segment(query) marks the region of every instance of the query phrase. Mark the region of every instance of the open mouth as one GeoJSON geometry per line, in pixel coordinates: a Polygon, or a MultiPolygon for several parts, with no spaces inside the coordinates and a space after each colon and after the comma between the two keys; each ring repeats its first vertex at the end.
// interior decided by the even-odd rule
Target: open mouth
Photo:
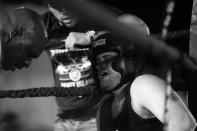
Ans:
{"type": "Polygon", "coordinates": [[[106,72],[99,72],[99,78],[102,78],[106,76],[107,75],[109,74],[106,72]]]}

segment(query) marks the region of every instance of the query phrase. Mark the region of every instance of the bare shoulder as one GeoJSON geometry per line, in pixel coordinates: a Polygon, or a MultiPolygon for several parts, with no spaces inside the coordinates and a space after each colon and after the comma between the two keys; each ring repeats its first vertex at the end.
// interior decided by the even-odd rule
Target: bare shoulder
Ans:
{"type": "Polygon", "coordinates": [[[166,83],[164,80],[157,76],[150,74],[145,74],[140,76],[139,76],[135,79],[131,85],[130,91],[131,99],[133,100],[133,104],[137,105],[138,106],[144,107],[147,103],[151,104],[153,104],[148,102],[152,101],[150,102],[158,101],[162,101],[165,95],[165,91],[166,83]]]}
{"type": "Polygon", "coordinates": [[[154,116],[150,114],[150,112],[154,113],[161,121],[162,119],[162,118],[160,114],[162,114],[163,108],[163,103],[165,96],[165,88],[166,84],[164,80],[157,76],[150,74],[145,74],[140,76],[139,76],[135,79],[131,85],[130,92],[131,100],[132,100],[131,104],[135,112],[142,117],[145,118],[153,117],[154,116]]]}
{"type": "Polygon", "coordinates": [[[164,80],[159,77],[155,75],[149,74],[146,74],[139,76],[135,79],[131,85],[131,90],[150,90],[156,88],[161,88],[165,87],[166,83],[164,80]]]}

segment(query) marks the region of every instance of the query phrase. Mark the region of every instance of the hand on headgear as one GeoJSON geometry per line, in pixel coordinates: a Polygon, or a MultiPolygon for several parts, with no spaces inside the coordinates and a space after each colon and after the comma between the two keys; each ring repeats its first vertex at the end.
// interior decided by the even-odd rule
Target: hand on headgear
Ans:
{"type": "Polygon", "coordinates": [[[68,37],[67,38],[63,40],[61,40],[65,42],[65,47],[70,50],[74,50],[76,46],[74,45],[85,46],[90,45],[91,41],[92,34],[93,36],[94,34],[94,30],[91,34],[91,32],[83,33],[77,32],[73,32],[69,33],[68,37]]]}
{"type": "Polygon", "coordinates": [[[37,58],[42,52],[45,48],[46,44],[47,34],[43,23],[39,15],[34,11],[30,9],[26,8],[18,8],[13,10],[13,11],[6,15],[7,19],[2,19],[0,25],[4,27],[1,30],[1,43],[2,51],[1,49],[2,64],[2,68],[5,70],[15,70],[15,68],[22,69],[20,68],[27,67],[31,62],[32,58],[37,58]],[[8,23],[5,27],[3,23],[8,23]]]}

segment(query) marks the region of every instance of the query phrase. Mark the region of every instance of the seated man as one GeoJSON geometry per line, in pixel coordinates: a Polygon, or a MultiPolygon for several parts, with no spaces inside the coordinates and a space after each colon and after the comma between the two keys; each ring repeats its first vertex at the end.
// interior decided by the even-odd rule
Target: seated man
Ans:
{"type": "Polygon", "coordinates": [[[33,58],[37,58],[42,52],[45,49],[47,37],[47,34],[45,30],[44,25],[40,17],[37,13],[32,10],[25,8],[19,8],[12,10],[14,11],[9,12],[9,13],[2,10],[0,13],[0,65],[3,70],[15,70],[16,68],[20,69],[24,67],[28,67],[30,65],[31,61],[33,58]]]}
{"type": "MultiPolygon", "coordinates": [[[[99,110],[97,116],[97,126],[100,131],[116,131],[114,130],[123,131],[162,131],[164,128],[169,131],[194,131],[196,126],[196,122],[194,118],[188,109],[180,98],[172,88],[168,99],[166,99],[166,92],[167,84],[165,80],[158,76],[146,72],[146,63],[144,59],[144,55],[138,49],[134,48],[128,48],[128,46],[133,46],[129,42],[120,38],[116,35],[112,33],[103,33],[96,38],[93,46],[93,58],[95,62],[99,78],[101,90],[111,95],[104,101],[99,110]]],[[[138,18],[136,18],[135,22],[130,23],[136,25],[138,18]]],[[[144,33],[147,34],[147,30],[141,28],[144,33]]]]}

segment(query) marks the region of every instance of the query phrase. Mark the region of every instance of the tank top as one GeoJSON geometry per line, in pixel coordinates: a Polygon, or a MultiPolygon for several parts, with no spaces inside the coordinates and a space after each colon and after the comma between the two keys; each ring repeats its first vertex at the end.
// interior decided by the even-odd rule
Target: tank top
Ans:
{"type": "Polygon", "coordinates": [[[112,103],[114,99],[114,97],[113,95],[106,100],[104,102],[101,107],[100,112],[100,130],[103,131],[163,131],[163,124],[156,118],[151,118],[145,119],[141,117],[137,114],[134,111],[131,105],[130,91],[130,84],[125,88],[129,88],[128,89],[125,101],[123,105],[123,107],[121,111],[115,119],[112,118],[112,110],[111,112],[112,107],[112,103]]]}

